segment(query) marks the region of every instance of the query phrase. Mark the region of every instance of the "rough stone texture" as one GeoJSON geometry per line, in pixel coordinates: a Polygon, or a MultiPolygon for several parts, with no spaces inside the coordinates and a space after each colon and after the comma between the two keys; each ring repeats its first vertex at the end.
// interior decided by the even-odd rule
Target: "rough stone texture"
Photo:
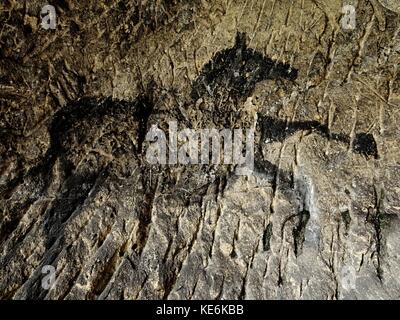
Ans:
{"type": "Polygon", "coordinates": [[[233,0],[197,1],[182,0],[90,1],[54,0],[58,18],[56,31],[41,29],[39,11],[46,1],[5,0],[0,5],[0,208],[0,299],[325,299],[400,298],[400,164],[400,76],[398,68],[400,48],[400,26],[398,1],[362,0],[345,2],[356,6],[356,29],[342,30],[342,0],[233,0]],[[177,120],[180,128],[256,128],[256,169],[250,177],[236,175],[233,166],[150,166],[145,159],[145,134],[155,124],[167,130],[169,120],[177,120]],[[50,291],[41,288],[42,266],[54,265],[58,282],[50,291]],[[346,286],[346,269],[355,270],[355,287],[346,286]]]}

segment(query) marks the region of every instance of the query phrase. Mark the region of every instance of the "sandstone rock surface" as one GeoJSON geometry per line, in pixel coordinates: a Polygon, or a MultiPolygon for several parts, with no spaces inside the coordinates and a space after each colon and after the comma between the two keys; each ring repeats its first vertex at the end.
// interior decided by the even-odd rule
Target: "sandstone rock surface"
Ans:
{"type": "Polygon", "coordinates": [[[5,0],[0,7],[0,299],[397,299],[400,295],[400,111],[400,23],[398,2],[386,0],[348,1],[355,9],[355,28],[343,29],[343,2],[338,0],[243,0],[53,1],[57,15],[57,30],[44,30],[40,24],[40,9],[48,2],[40,0],[23,1],[5,0]],[[169,121],[177,121],[179,128],[255,128],[255,169],[251,176],[236,175],[234,166],[152,165],[146,162],[146,133],[155,125],[167,131],[169,121]],[[55,267],[56,283],[49,291],[43,288],[43,266],[55,267]]]}

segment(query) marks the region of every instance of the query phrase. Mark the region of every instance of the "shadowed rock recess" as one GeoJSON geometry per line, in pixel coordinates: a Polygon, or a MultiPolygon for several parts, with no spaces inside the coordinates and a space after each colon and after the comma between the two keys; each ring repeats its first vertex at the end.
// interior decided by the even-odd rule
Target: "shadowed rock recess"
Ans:
{"type": "Polygon", "coordinates": [[[47,1],[1,1],[0,10],[0,299],[398,299],[400,295],[400,94],[400,10],[395,0],[354,0],[355,25],[347,25],[349,11],[343,10],[342,0],[322,1],[227,0],[203,1],[174,0],[98,1],[53,1],[57,17],[55,30],[42,28],[40,11],[47,1]],[[157,165],[148,163],[146,153],[150,145],[145,136],[155,126],[167,132],[171,121],[175,121],[179,129],[254,129],[254,169],[252,175],[239,176],[235,164],[177,164],[157,165]],[[48,285],[50,265],[56,280],[48,285]]]}

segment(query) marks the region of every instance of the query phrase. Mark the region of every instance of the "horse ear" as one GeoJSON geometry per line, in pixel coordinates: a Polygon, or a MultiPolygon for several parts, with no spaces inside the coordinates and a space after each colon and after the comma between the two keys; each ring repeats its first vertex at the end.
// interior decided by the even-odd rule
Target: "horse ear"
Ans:
{"type": "Polygon", "coordinates": [[[235,47],[237,48],[241,48],[245,49],[246,47],[246,33],[237,32],[235,40],[235,47]]]}

